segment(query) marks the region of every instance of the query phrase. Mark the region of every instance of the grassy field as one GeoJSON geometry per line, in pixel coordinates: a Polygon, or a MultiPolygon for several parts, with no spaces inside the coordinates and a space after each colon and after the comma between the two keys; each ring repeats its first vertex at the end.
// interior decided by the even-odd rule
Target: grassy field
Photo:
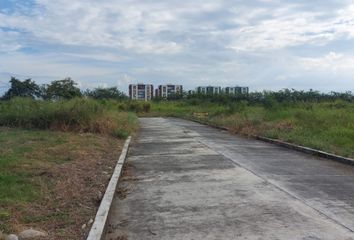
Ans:
{"type": "Polygon", "coordinates": [[[259,135],[282,140],[333,153],[348,157],[354,157],[354,103],[338,100],[339,101],[314,103],[315,102],[283,103],[273,103],[268,105],[254,104],[249,104],[246,102],[238,102],[222,104],[207,102],[184,101],[164,102],[152,102],[151,111],[143,116],[166,116],[188,118],[193,117],[193,113],[208,113],[208,117],[202,117],[202,120],[207,121],[216,125],[229,128],[231,132],[237,133],[249,136],[254,135],[259,135]]]}
{"type": "Polygon", "coordinates": [[[138,128],[137,119],[134,113],[119,109],[119,103],[111,101],[96,101],[85,99],[77,99],[60,102],[53,102],[35,101],[28,99],[16,99],[6,102],[0,102],[0,230],[6,233],[17,233],[22,230],[32,228],[43,230],[49,233],[49,239],[83,239],[89,231],[88,221],[94,218],[102,196],[118,158],[125,138],[129,135],[134,134],[138,128]],[[82,228],[85,223],[87,227],[82,228]]]}

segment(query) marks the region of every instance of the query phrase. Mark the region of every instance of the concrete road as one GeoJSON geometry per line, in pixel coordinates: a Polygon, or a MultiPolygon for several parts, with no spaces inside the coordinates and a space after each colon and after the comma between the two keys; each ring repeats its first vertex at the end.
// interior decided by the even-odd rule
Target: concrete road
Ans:
{"type": "Polygon", "coordinates": [[[127,161],[128,171],[118,189],[119,193],[114,201],[107,231],[106,239],[138,239],[142,240],[155,239],[197,240],[202,239],[267,239],[271,240],[282,239],[290,240],[295,239],[330,239],[337,240],[354,239],[354,167],[318,158],[263,142],[243,138],[209,127],[192,122],[178,119],[150,118],[141,120],[141,133],[131,148],[127,161]]]}

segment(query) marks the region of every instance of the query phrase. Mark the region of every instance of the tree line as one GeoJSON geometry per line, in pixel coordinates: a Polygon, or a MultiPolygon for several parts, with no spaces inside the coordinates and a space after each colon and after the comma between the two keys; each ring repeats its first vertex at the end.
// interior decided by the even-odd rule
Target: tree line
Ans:
{"type": "Polygon", "coordinates": [[[27,79],[23,81],[11,76],[10,82],[10,87],[0,99],[3,100],[9,100],[15,97],[23,97],[35,99],[52,100],[67,99],[71,99],[77,97],[90,97],[96,99],[113,99],[122,100],[128,98],[125,94],[116,87],[106,88],[96,88],[92,90],[88,89],[82,92],[77,86],[76,82],[70,78],[66,78],[61,80],[57,80],[53,81],[49,84],[38,85],[36,82],[31,79],[27,79]]]}
{"type": "MultiPolygon", "coordinates": [[[[354,96],[352,92],[336,92],[324,93],[312,90],[307,91],[291,89],[285,89],[278,91],[272,91],[252,92],[245,94],[212,94],[190,93],[185,92],[182,94],[172,95],[167,99],[157,98],[153,99],[156,101],[167,100],[175,101],[184,100],[197,104],[203,102],[212,102],[224,104],[235,102],[245,101],[251,104],[255,103],[268,104],[272,105],[274,102],[283,103],[310,102],[332,101],[341,100],[351,102],[354,100],[354,96]]],[[[77,86],[76,82],[70,78],[66,78],[62,80],[56,80],[48,84],[39,85],[31,79],[27,79],[23,81],[11,76],[10,87],[0,99],[1,100],[8,100],[14,97],[24,97],[36,99],[50,100],[69,99],[77,97],[89,97],[95,99],[109,99],[124,100],[129,98],[121,91],[116,87],[106,88],[97,88],[90,90],[81,91],[77,86]]]]}
{"type": "Polygon", "coordinates": [[[183,98],[189,99],[191,101],[196,100],[213,102],[218,103],[224,103],[233,102],[246,101],[250,103],[260,103],[264,104],[273,102],[284,103],[311,102],[320,102],[341,100],[349,102],[354,102],[354,97],[353,93],[349,91],[345,92],[338,92],[332,91],[328,93],[317,91],[311,89],[307,91],[302,90],[288,89],[284,89],[279,91],[260,91],[252,92],[245,94],[240,93],[238,94],[228,94],[224,93],[220,94],[202,94],[198,93],[186,94],[183,98]]]}

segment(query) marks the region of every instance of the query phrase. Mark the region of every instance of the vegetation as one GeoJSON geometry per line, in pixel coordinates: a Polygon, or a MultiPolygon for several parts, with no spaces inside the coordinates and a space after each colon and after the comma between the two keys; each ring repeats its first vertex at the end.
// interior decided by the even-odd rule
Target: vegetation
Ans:
{"type": "Polygon", "coordinates": [[[90,98],[102,100],[103,99],[109,99],[122,100],[126,100],[128,99],[126,95],[115,87],[111,87],[113,88],[97,88],[93,90],[86,90],[85,92],[85,96],[92,97],[90,98]]]}
{"type": "Polygon", "coordinates": [[[101,102],[90,99],[76,98],[70,100],[50,101],[38,101],[27,98],[13,98],[12,100],[0,102],[0,126],[19,127],[30,129],[46,129],[66,131],[87,132],[115,135],[117,131],[124,131],[128,134],[134,132],[137,127],[137,120],[134,114],[123,111],[119,111],[119,106],[117,102],[101,102]]]}
{"type": "Polygon", "coordinates": [[[49,239],[55,240],[72,239],[84,239],[90,229],[89,220],[94,218],[98,206],[114,168],[122,146],[123,141],[114,137],[87,133],[76,134],[52,131],[15,129],[1,127],[0,132],[0,229],[6,233],[16,233],[30,227],[43,230],[51,234],[49,239]],[[82,229],[82,224],[87,224],[86,228],[82,229]]]}
{"type": "Polygon", "coordinates": [[[46,86],[39,86],[29,79],[22,82],[14,78],[10,78],[11,87],[0,102],[0,126],[58,130],[107,134],[118,137],[126,137],[136,129],[136,120],[134,113],[146,116],[171,116],[187,118],[202,117],[204,121],[227,127],[233,132],[248,135],[260,135],[283,140],[347,156],[353,157],[354,141],[354,132],[353,121],[354,95],[350,92],[342,93],[332,92],[327,94],[314,91],[301,91],[286,89],[277,92],[267,91],[233,95],[225,94],[210,95],[196,94],[188,94],[173,96],[167,100],[157,98],[152,103],[129,101],[125,95],[116,88],[98,88],[81,93],[73,80],[69,78],[55,81],[46,86]],[[194,113],[208,113],[200,115],[194,113]]]}
{"type": "Polygon", "coordinates": [[[0,230],[9,233],[18,232],[27,226],[45,230],[50,234],[50,239],[82,239],[86,236],[90,226],[89,220],[94,218],[97,208],[113,170],[122,145],[122,139],[134,134],[138,126],[135,112],[146,111],[148,104],[135,102],[116,101],[125,98],[117,89],[96,89],[87,94],[82,94],[73,80],[69,79],[55,81],[45,86],[40,86],[30,79],[23,81],[13,78],[10,80],[11,86],[0,102],[0,230]],[[85,223],[87,228],[81,228],[85,223]]]}
{"type": "Polygon", "coordinates": [[[57,80],[53,81],[49,84],[39,85],[33,80],[29,79],[22,81],[13,77],[12,77],[10,81],[10,87],[8,91],[0,98],[0,100],[9,100],[13,98],[20,97],[25,97],[40,100],[68,100],[74,98],[83,97],[87,97],[99,100],[107,99],[122,100],[126,100],[127,96],[123,92],[119,91],[116,87],[106,88],[97,88],[93,90],[88,89],[82,92],[77,86],[76,82],[70,78],[66,78],[62,80],[57,80]]]}
{"type": "Polygon", "coordinates": [[[187,99],[191,102],[210,102],[222,104],[234,103],[235,102],[246,101],[251,104],[260,104],[265,105],[281,103],[287,103],[310,102],[320,102],[341,100],[350,102],[354,101],[354,97],[353,93],[349,92],[342,93],[338,92],[323,93],[316,91],[312,90],[306,91],[300,91],[293,89],[285,89],[278,91],[274,91],[252,92],[248,94],[218,94],[214,95],[204,94],[191,94],[185,95],[184,99],[187,99]]]}
{"type": "Polygon", "coordinates": [[[147,114],[142,114],[145,116],[165,116],[187,118],[187,119],[196,118],[207,123],[211,123],[215,125],[226,127],[232,132],[242,134],[249,136],[255,135],[259,135],[282,140],[349,157],[354,157],[354,102],[352,102],[352,96],[345,94],[335,98],[331,95],[327,95],[317,98],[309,97],[308,100],[295,100],[290,96],[281,100],[273,95],[260,98],[256,101],[244,100],[231,100],[227,97],[217,96],[206,99],[205,96],[190,98],[180,101],[156,101],[152,103],[151,112],[147,114]]]}
{"type": "Polygon", "coordinates": [[[11,86],[7,92],[6,92],[2,98],[4,100],[8,100],[14,97],[25,97],[32,98],[39,97],[41,94],[40,88],[35,82],[30,79],[25,80],[21,81],[13,77],[12,77],[10,81],[10,86],[11,86]]]}
{"type": "Polygon", "coordinates": [[[67,78],[63,80],[57,80],[52,82],[48,85],[46,85],[42,86],[42,90],[41,95],[43,99],[56,99],[54,100],[63,99],[71,99],[76,97],[80,97],[83,95],[78,87],[76,87],[77,83],[75,83],[71,78],[67,78]]]}

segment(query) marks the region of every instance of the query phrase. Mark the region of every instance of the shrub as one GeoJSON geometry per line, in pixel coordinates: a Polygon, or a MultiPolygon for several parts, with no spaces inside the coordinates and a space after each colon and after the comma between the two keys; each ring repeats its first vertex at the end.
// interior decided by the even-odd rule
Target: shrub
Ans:
{"type": "Polygon", "coordinates": [[[143,111],[146,113],[150,112],[151,107],[150,103],[143,103],[143,111]]]}
{"type": "Polygon", "coordinates": [[[117,129],[114,131],[114,135],[119,138],[125,139],[129,136],[129,132],[125,130],[121,129],[117,129]]]}
{"type": "Polygon", "coordinates": [[[236,113],[240,113],[245,111],[247,107],[247,101],[240,101],[238,102],[230,103],[228,104],[228,108],[227,112],[230,114],[236,113]]]}
{"type": "Polygon", "coordinates": [[[151,104],[149,102],[133,101],[129,101],[127,102],[123,102],[118,105],[118,109],[122,111],[128,111],[138,113],[146,113],[150,112],[151,108],[151,104]]]}
{"type": "Polygon", "coordinates": [[[274,97],[270,96],[269,96],[265,98],[263,104],[263,106],[267,109],[275,109],[279,107],[279,104],[274,97]]]}

